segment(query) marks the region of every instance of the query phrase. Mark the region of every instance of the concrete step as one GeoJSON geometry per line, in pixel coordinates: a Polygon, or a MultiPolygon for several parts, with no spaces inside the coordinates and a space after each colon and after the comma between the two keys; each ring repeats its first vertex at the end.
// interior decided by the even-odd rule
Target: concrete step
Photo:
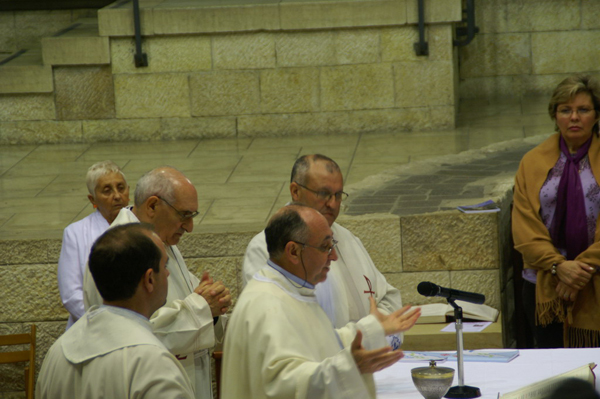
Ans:
{"type": "Polygon", "coordinates": [[[42,55],[44,64],[49,65],[89,65],[110,64],[110,59],[109,41],[108,37],[100,37],[98,33],[98,22],[97,18],[84,18],[78,20],[71,26],[57,33],[51,37],[42,38],[42,55]]]}
{"type": "Polygon", "coordinates": [[[53,91],[53,84],[52,69],[50,65],[44,65],[42,61],[42,53],[41,48],[23,49],[7,57],[0,61],[0,94],[21,93],[48,93],[53,91]]]}

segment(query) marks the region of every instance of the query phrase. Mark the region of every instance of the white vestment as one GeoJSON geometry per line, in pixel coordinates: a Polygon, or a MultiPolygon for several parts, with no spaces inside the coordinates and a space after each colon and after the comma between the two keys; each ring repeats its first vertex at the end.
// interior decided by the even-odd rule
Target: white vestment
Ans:
{"type": "MultiPolygon", "coordinates": [[[[375,266],[359,238],[337,223],[333,223],[331,227],[334,237],[338,242],[336,249],[338,260],[332,263],[326,281],[316,286],[316,295],[320,304],[336,328],[340,328],[351,322],[356,322],[369,314],[370,309],[369,296],[374,295],[379,311],[387,315],[402,307],[401,296],[399,290],[387,283],[386,279],[375,266]]],[[[251,240],[247,248],[243,263],[243,284],[248,283],[257,271],[265,267],[268,255],[264,230],[251,240]]]]}
{"type": "MultiPolygon", "coordinates": [[[[226,333],[221,388],[222,399],[252,398],[313,399],[375,398],[375,386],[371,375],[361,375],[351,354],[350,345],[357,330],[344,329],[336,331],[316,299],[313,288],[298,288],[279,272],[270,267],[266,267],[257,273],[242,292],[236,304],[226,333]]],[[[372,315],[360,322],[378,323],[372,315]]],[[[379,339],[385,341],[383,331],[379,326],[379,339]]]]}
{"type": "MultiPolygon", "coordinates": [[[[213,348],[216,342],[215,333],[218,335],[217,339],[221,339],[224,320],[224,316],[219,317],[219,322],[214,326],[211,309],[205,299],[193,291],[199,284],[198,278],[189,272],[182,256],[177,247],[167,245],[166,250],[168,257],[167,268],[170,273],[168,280],[168,294],[166,304],[154,313],[150,319],[154,333],[171,352],[176,355],[184,367],[195,390],[197,399],[205,399],[212,398],[212,375],[209,349],[213,348]]],[[[84,279],[84,300],[86,308],[103,303],[102,299],[96,287],[88,267],[86,267],[84,279]]],[[[137,218],[130,209],[123,207],[111,227],[129,223],[140,223],[137,218]]]]}
{"type": "Polygon", "coordinates": [[[36,388],[36,398],[41,399],[74,398],[98,399],[111,398],[144,398],[148,399],[181,398],[192,399],[194,394],[188,378],[182,366],[177,360],[153,334],[149,321],[142,316],[130,310],[109,306],[93,307],[76,323],[55,342],[49,350],[42,365],[36,388]]]}
{"type": "Polygon", "coordinates": [[[65,228],[63,236],[61,252],[58,264],[58,284],[63,305],[69,311],[70,315],[68,320],[67,329],[85,313],[83,298],[83,278],[85,269],[91,248],[95,240],[108,229],[109,224],[97,209],[96,211],[83,219],[71,224],[65,228]]]}

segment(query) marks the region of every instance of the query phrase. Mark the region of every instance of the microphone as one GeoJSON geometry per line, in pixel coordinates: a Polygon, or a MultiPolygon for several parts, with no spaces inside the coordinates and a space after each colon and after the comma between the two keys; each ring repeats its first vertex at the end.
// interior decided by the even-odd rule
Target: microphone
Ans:
{"type": "Polygon", "coordinates": [[[417,290],[421,295],[430,297],[433,296],[437,296],[453,300],[460,300],[476,304],[483,304],[485,301],[485,295],[476,293],[462,291],[449,288],[442,287],[435,284],[431,282],[425,282],[425,281],[418,284],[417,290]]]}

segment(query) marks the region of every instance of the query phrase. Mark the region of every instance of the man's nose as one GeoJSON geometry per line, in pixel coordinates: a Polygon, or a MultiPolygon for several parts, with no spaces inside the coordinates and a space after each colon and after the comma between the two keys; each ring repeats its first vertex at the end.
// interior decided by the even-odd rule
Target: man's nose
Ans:
{"type": "Polygon", "coordinates": [[[331,261],[337,261],[338,257],[335,245],[332,249],[332,250],[328,257],[331,261]]]}
{"type": "Polygon", "coordinates": [[[182,223],[182,227],[186,232],[190,233],[193,231],[194,223],[193,218],[186,218],[182,223]]]}

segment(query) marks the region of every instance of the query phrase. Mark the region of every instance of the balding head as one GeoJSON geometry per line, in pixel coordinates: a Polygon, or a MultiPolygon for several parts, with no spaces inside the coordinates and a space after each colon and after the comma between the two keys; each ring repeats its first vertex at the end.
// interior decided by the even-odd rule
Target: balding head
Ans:
{"type": "Polygon", "coordinates": [[[172,167],[164,166],[152,170],[141,177],[136,185],[135,196],[135,207],[134,212],[141,221],[153,224],[156,232],[163,241],[170,245],[176,245],[184,233],[193,231],[193,217],[197,214],[198,208],[197,191],[191,182],[183,173],[172,167]]]}
{"type": "Polygon", "coordinates": [[[271,260],[291,273],[314,285],[325,280],[329,267],[330,261],[338,259],[335,250],[329,251],[333,244],[333,234],[324,216],[312,208],[301,205],[289,205],[279,210],[270,220],[265,231],[267,246],[271,260]]]}

